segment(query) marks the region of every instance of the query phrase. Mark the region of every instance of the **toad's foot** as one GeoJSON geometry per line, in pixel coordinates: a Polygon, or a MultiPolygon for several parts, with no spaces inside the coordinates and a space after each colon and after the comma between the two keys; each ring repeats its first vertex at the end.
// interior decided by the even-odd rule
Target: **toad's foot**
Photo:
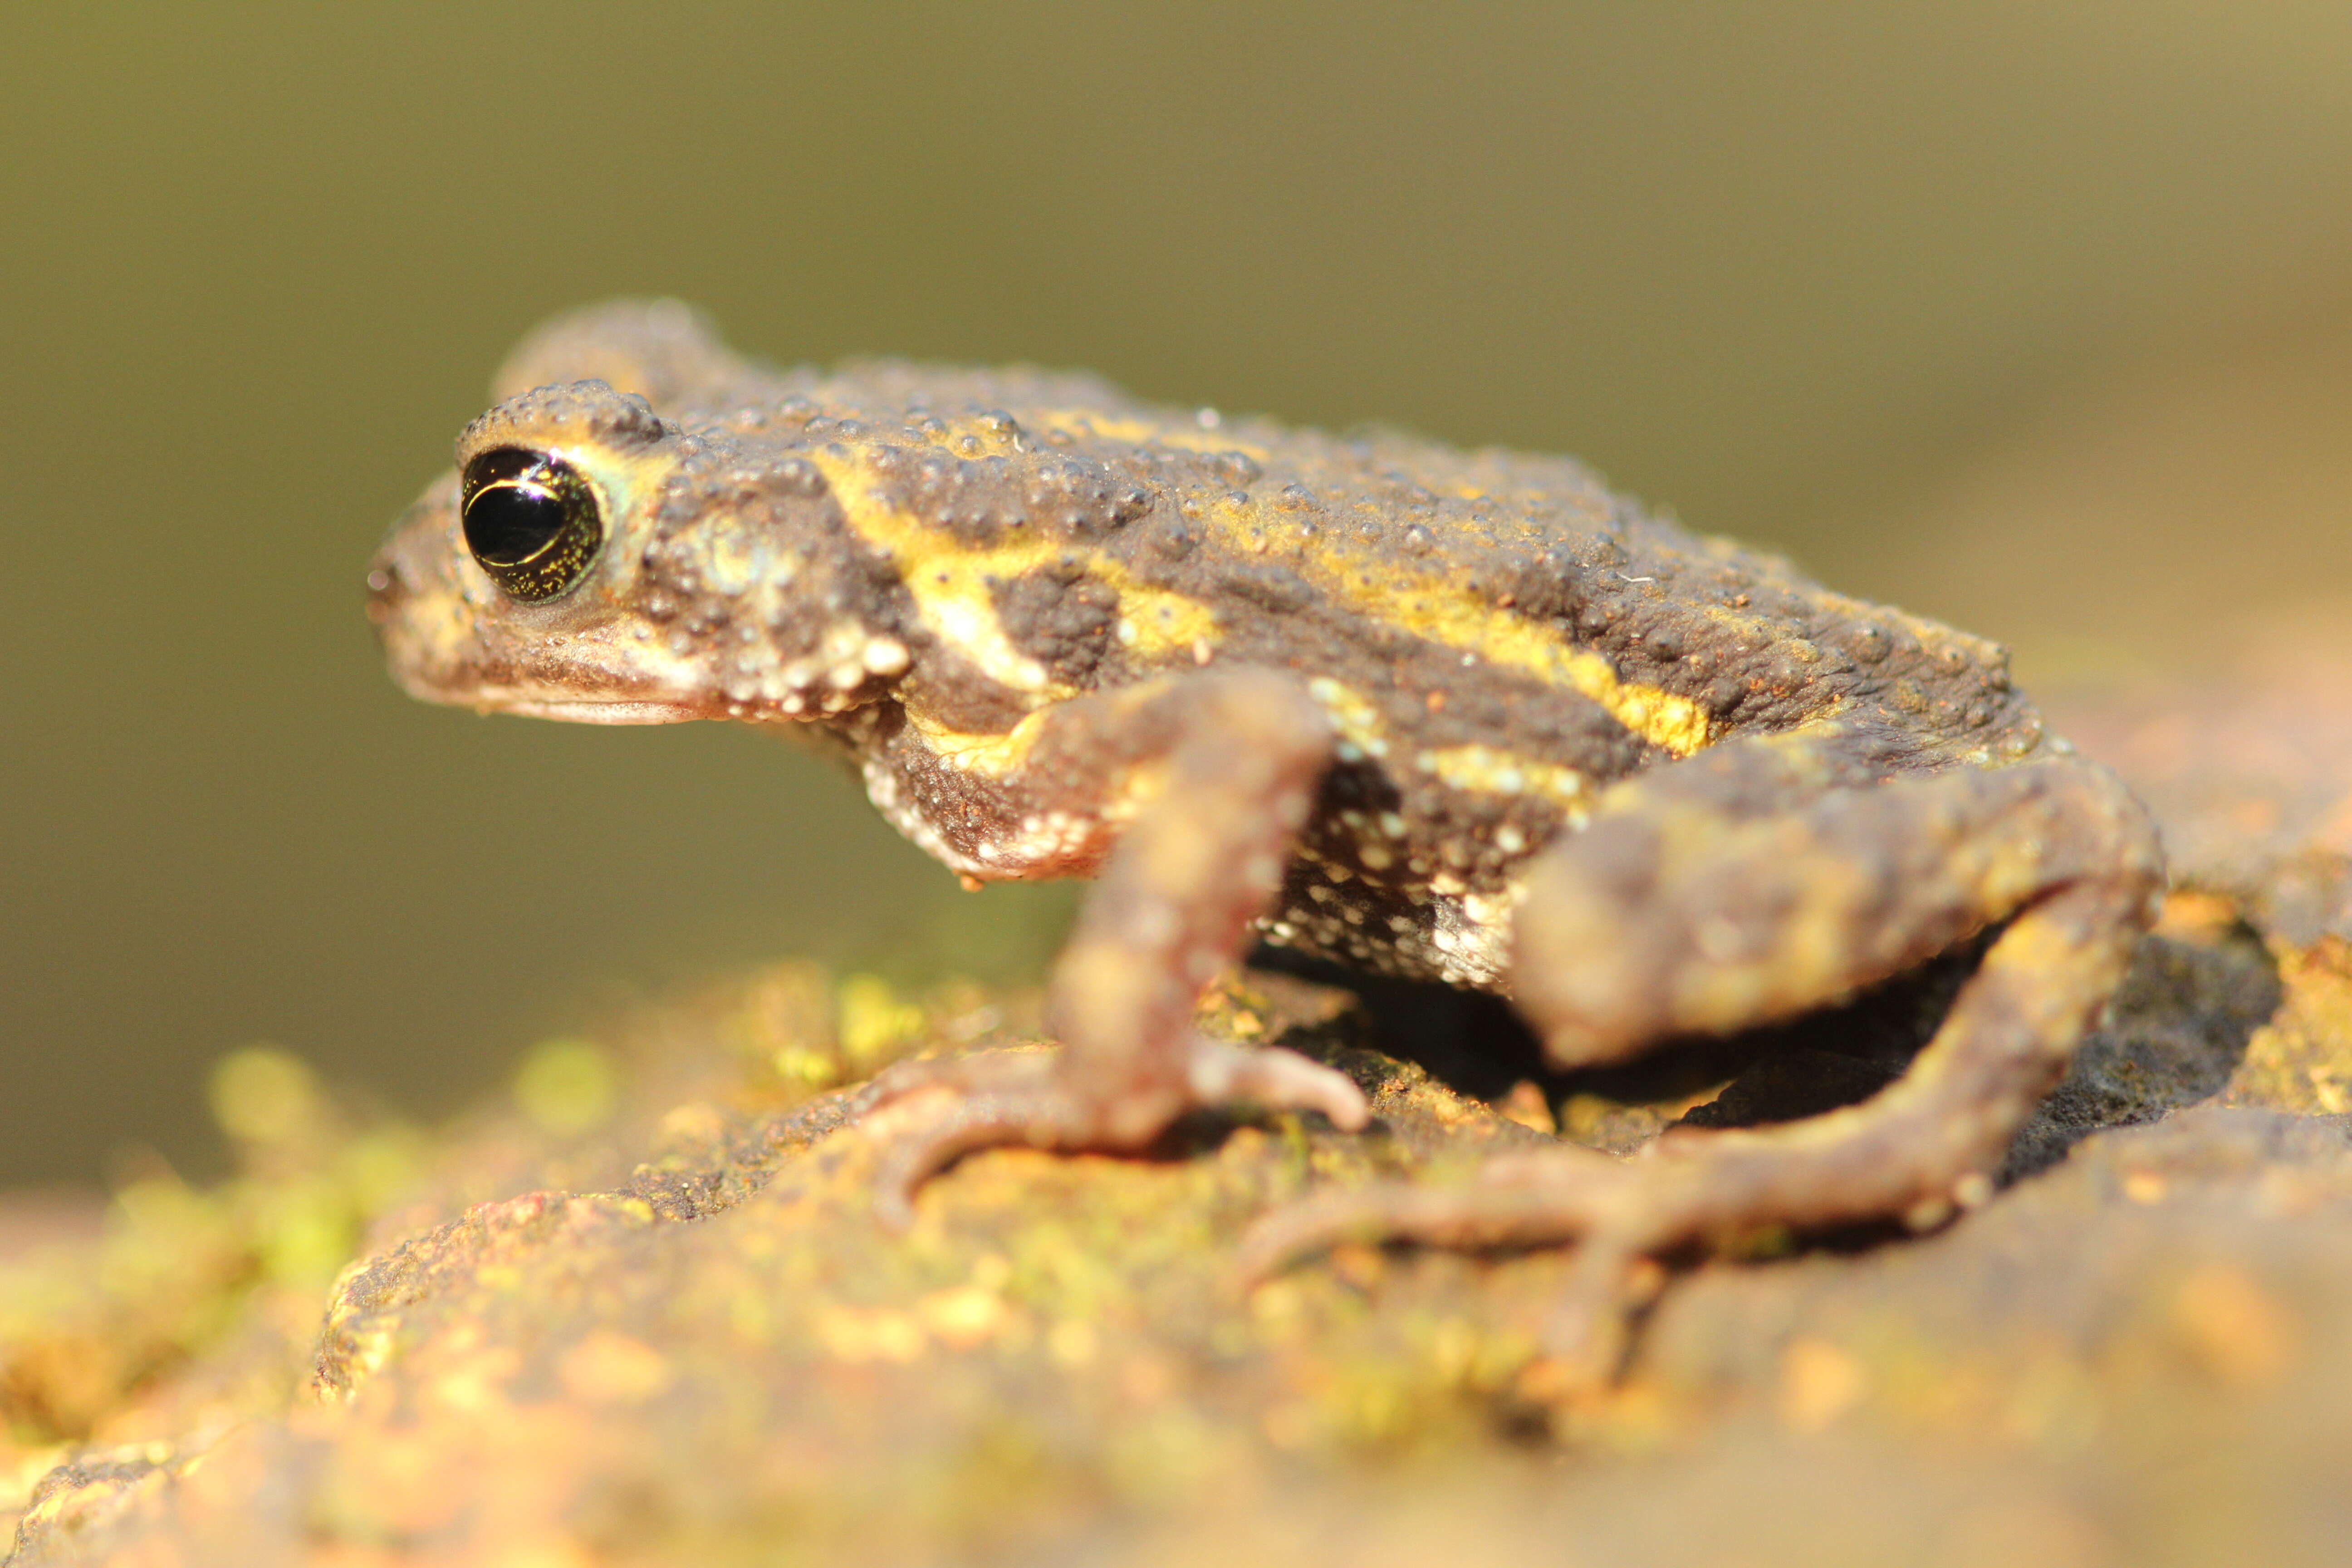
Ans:
{"type": "Polygon", "coordinates": [[[887,1070],[856,1097],[852,1112],[861,1118],[887,1107],[934,1097],[946,1102],[886,1133],[875,1203],[881,1222],[901,1231],[912,1223],[912,1196],[925,1180],[969,1152],[1010,1144],[1066,1152],[1132,1152],[1149,1146],[1175,1117],[1188,1110],[1243,1103],[1271,1109],[1319,1111],[1342,1130],[1359,1130],[1370,1118],[1361,1090],[1344,1075],[1285,1048],[1247,1049],[1194,1036],[1183,1055],[1181,1082],[1161,1095],[1096,1097],[1070,1082],[1059,1050],[996,1050],[957,1058],[904,1062],[887,1070]]]}
{"type": "MultiPolygon", "coordinates": [[[[1242,1241],[1242,1277],[1252,1284],[1344,1241],[1397,1241],[1463,1251],[1576,1245],[1576,1259],[1542,1333],[1551,1387],[1578,1393],[1616,1381],[1633,1347],[1633,1323],[1664,1280],[1655,1258],[1725,1246],[1789,1226],[1789,1190],[1835,1190],[1837,1167],[1868,1142],[1805,1123],[1814,1147],[1796,1147],[1789,1133],[1670,1133],[1628,1160],[1578,1147],[1518,1152],[1484,1163],[1472,1188],[1420,1187],[1412,1183],[1374,1183],[1349,1192],[1328,1192],[1260,1218],[1242,1241]]],[[[1972,1174],[1953,1184],[1950,1202],[1927,1198],[1911,1207],[1911,1223],[1927,1225],[1993,1194],[1989,1178],[1972,1174]]]]}
{"type": "Polygon", "coordinates": [[[904,1223],[912,1189],[961,1153],[1008,1143],[1066,1151],[1139,1152],[1185,1112],[1235,1101],[1322,1111],[1343,1128],[1361,1127],[1369,1114],[1362,1096],[1347,1078],[1285,1050],[1247,1050],[1200,1038],[1193,1024],[1200,992],[1240,955],[1252,922],[1270,903],[1335,742],[1328,719],[1286,672],[1240,668],[1193,674],[1136,696],[1082,698],[1053,710],[1007,787],[1052,789],[1036,799],[1139,803],[1108,861],[1052,975],[1045,1022],[1060,1051],[1000,1052],[892,1069],[867,1092],[866,1110],[923,1093],[944,1103],[887,1132],[880,1212],[904,1223]]]}
{"type": "Polygon", "coordinates": [[[1813,1230],[1899,1216],[1919,1226],[1985,1199],[2017,1127],[2062,1076],[2077,1040],[2119,982],[2163,878],[2147,815],[2104,770],[2065,755],[1989,772],[1971,769],[1856,784],[1880,772],[1853,737],[1830,730],[1764,742],[1734,742],[1620,788],[1584,833],[1556,847],[1532,875],[1515,935],[1518,1001],[1563,1066],[1625,1058],[1675,1034],[1724,1032],[1795,1016],[1888,978],[1989,926],[2001,931],[1906,1075],[1865,1102],[1776,1128],[1668,1135],[1630,1163],[1566,1147],[1490,1168],[1478,1186],[1454,1194],[1384,1186],[1315,1201],[1262,1222],[1247,1250],[1263,1269],[1349,1236],[1458,1247],[1578,1245],[1582,1257],[1553,1337],[1573,1376],[1605,1379],[1622,1356],[1642,1259],[1773,1229],[1813,1230]]]}
{"type": "Polygon", "coordinates": [[[1344,1242],[1405,1242],[1458,1251],[1577,1246],[1577,1257],[1541,1338],[1550,1385],[1570,1392],[1599,1388],[1619,1376],[1631,1345],[1633,1319],[1654,1297],[1662,1275],[1650,1259],[1771,1224],[1770,1173],[1734,1146],[1738,1134],[1671,1134],[1628,1160],[1574,1146],[1518,1152],[1487,1161],[1471,1187],[1447,1190],[1393,1181],[1322,1194],[1270,1214],[1254,1225],[1242,1242],[1242,1278],[1254,1284],[1306,1258],[1344,1242]]]}

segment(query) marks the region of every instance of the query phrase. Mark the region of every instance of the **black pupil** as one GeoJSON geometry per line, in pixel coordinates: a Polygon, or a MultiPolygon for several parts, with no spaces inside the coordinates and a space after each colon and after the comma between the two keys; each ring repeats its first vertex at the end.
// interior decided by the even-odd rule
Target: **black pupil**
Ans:
{"type": "Polygon", "coordinates": [[[584,476],[560,457],[526,448],[502,447],[479,454],[467,463],[462,478],[462,531],[467,547],[478,563],[508,596],[525,604],[539,604],[561,596],[584,579],[604,544],[604,521],[597,494],[584,476]]]}
{"type": "Polygon", "coordinates": [[[470,552],[486,566],[514,566],[527,563],[551,548],[565,529],[566,507],[556,495],[526,479],[494,485],[477,493],[464,510],[464,531],[470,552]]]}

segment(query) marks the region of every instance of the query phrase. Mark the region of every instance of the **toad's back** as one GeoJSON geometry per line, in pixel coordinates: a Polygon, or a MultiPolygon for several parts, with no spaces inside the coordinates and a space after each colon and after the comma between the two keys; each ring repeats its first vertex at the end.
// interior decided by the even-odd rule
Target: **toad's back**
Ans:
{"type": "Polygon", "coordinates": [[[1034,768],[1010,788],[1055,710],[1236,665],[1296,672],[1339,733],[1337,752],[1266,932],[1272,939],[1386,972],[1496,985],[1515,872],[1619,779],[1731,737],[1832,719],[1885,731],[1890,770],[1996,764],[2031,752],[2040,731],[1992,646],[1926,621],[1828,593],[1780,563],[1649,517],[1571,460],[1454,449],[1392,435],[1350,439],[1140,404],[1088,377],[866,363],[831,373],[768,371],[721,350],[685,311],[615,310],[558,323],[524,346],[500,378],[506,399],[467,431],[460,456],[558,449],[601,476],[632,550],[604,550],[564,626],[560,607],[503,650],[468,616],[437,680],[395,656],[427,696],[474,680],[481,704],[586,717],[575,701],[517,701],[516,685],[614,686],[614,661],[581,663],[580,647],[635,637],[670,715],[815,720],[846,744],[893,822],[963,874],[984,879],[1088,873],[1133,802],[1085,796],[1133,784],[1034,768]]]}
{"type": "Polygon", "coordinates": [[[1786,728],[1832,712],[1873,711],[1939,754],[1987,763],[2030,750],[2035,729],[1996,647],[1937,624],[1828,592],[1769,556],[1688,533],[1610,492],[1575,461],[1489,449],[1472,453],[1385,433],[1351,439],[1142,404],[1088,376],[866,363],[824,374],[706,362],[698,337],[665,344],[636,318],[560,324],[524,347],[501,380],[513,388],[607,372],[646,394],[692,445],[664,509],[673,522],[694,521],[761,468],[796,456],[824,471],[853,530],[887,553],[923,609],[949,608],[934,633],[991,668],[947,701],[1020,718],[1045,698],[1129,682],[1204,645],[1213,655],[1363,677],[1396,728],[1439,743],[1500,738],[1528,716],[1576,712],[1575,692],[1610,716],[1621,754],[1683,754],[1731,733],[1786,728]],[[1440,721],[1422,717],[1430,693],[1446,693],[1440,721]]]}

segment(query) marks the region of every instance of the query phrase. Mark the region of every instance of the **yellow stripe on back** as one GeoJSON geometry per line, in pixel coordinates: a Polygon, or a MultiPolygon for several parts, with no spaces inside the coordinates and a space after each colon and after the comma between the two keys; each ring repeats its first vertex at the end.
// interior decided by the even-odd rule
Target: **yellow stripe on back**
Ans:
{"type": "Polygon", "coordinates": [[[1139,656],[1149,659],[1215,645],[1218,634],[1213,612],[1191,597],[1144,584],[1123,565],[1099,552],[1043,536],[1010,544],[970,544],[876,497],[874,479],[863,466],[818,451],[809,455],[825,475],[854,531],[892,557],[926,625],[1001,684],[1042,700],[1067,697],[1074,689],[1053,680],[1043,665],[1013,646],[996,612],[992,585],[1053,564],[1076,552],[1087,573],[1118,595],[1118,640],[1139,656]]]}
{"type": "MultiPolygon", "coordinates": [[[[1246,498],[1217,500],[1203,515],[1229,551],[1289,563],[1334,602],[1374,622],[1580,692],[1639,737],[1675,756],[1689,755],[1714,739],[1706,712],[1691,699],[1622,678],[1606,656],[1576,645],[1551,628],[1499,605],[1471,586],[1352,544],[1333,530],[1315,530],[1246,498]]],[[[1147,661],[1189,652],[1201,658],[1219,641],[1215,613],[1195,598],[1146,583],[1104,552],[1045,536],[992,545],[969,543],[878,497],[875,478],[862,462],[819,450],[809,455],[826,476],[853,531],[892,558],[926,625],[1002,685],[1042,703],[1072,695],[1040,662],[1014,647],[996,610],[992,586],[1076,555],[1089,574],[1118,595],[1117,635],[1121,645],[1147,661]]],[[[1178,431],[1129,418],[1051,416],[1095,437],[1203,450],[1239,449],[1213,430],[1178,431]]]]}
{"type": "Polygon", "coordinates": [[[1218,526],[1243,552],[1284,559],[1337,601],[1376,621],[1437,644],[1533,673],[1547,681],[1570,687],[1597,702],[1633,732],[1676,756],[1689,755],[1713,740],[1706,713],[1696,702],[1660,689],[1622,680],[1605,656],[1569,642],[1547,626],[1497,605],[1465,585],[1354,547],[1337,538],[1269,517],[1264,509],[1225,502],[1213,512],[1218,526]]]}

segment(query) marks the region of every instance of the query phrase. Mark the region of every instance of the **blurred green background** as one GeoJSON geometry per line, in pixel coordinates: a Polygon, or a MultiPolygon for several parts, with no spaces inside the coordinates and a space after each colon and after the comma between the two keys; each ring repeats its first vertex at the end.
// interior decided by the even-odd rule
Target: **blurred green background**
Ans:
{"type": "Polygon", "coordinates": [[[851,784],[776,741],[716,725],[611,731],[423,709],[383,679],[361,608],[360,574],[382,528],[437,469],[508,343],[546,314],[615,293],[672,293],[706,306],[741,346],[779,360],[869,353],[1089,366],[1157,398],[1573,452],[1697,523],[1790,549],[1828,579],[2013,640],[2028,676],[2194,664],[2248,627],[2352,585],[2352,9],[2335,3],[1339,5],[268,5],[22,6],[0,58],[0,1184],[90,1178],[129,1144],[207,1169],[201,1083],[218,1052],[267,1037],[421,1113],[479,1091],[529,1039],[592,1019],[611,996],[782,953],[1018,973],[1045,952],[1065,899],[1022,889],[969,896],[878,824],[851,784]],[[578,838],[524,879],[501,847],[556,823],[578,838]]]}

